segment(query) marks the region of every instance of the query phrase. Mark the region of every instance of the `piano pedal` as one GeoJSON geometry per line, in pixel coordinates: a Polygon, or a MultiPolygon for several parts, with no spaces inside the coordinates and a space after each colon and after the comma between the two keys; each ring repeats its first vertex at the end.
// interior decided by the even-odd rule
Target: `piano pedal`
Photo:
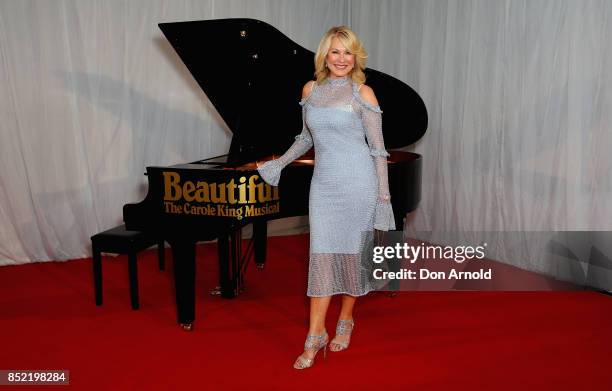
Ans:
{"type": "Polygon", "coordinates": [[[220,286],[217,286],[210,291],[210,295],[216,296],[220,296],[222,292],[220,286]]]}
{"type": "Polygon", "coordinates": [[[265,266],[265,264],[263,263],[258,263],[257,262],[256,267],[259,270],[263,270],[265,266]]]}

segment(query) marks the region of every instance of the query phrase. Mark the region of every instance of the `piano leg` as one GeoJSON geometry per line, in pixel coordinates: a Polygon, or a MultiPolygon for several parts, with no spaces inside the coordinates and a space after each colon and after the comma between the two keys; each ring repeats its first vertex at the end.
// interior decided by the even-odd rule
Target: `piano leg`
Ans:
{"type": "Polygon", "coordinates": [[[103,301],[102,288],[102,271],[101,260],[102,262],[101,252],[99,248],[94,247],[92,252],[93,254],[93,270],[95,293],[95,299],[96,305],[101,306],[103,301]]]}
{"type": "Polygon", "coordinates": [[[235,253],[231,247],[234,241],[230,239],[233,234],[224,234],[219,236],[218,241],[219,281],[220,279],[221,296],[225,298],[234,298],[236,295],[236,289],[235,268],[231,259],[235,256],[235,253]]]}
{"type": "Polygon", "coordinates": [[[195,247],[196,241],[188,238],[172,238],[167,240],[171,247],[173,256],[174,275],[178,322],[184,330],[191,331],[193,323],[195,319],[195,247]]]}
{"type": "MultiPolygon", "coordinates": [[[[219,270],[220,292],[221,296],[225,298],[235,298],[244,288],[244,280],[243,271],[245,268],[242,250],[242,228],[231,230],[229,234],[225,234],[218,237],[218,250],[219,270]]],[[[213,294],[218,294],[216,290],[213,294]]]]}
{"type": "Polygon", "coordinates": [[[232,231],[231,239],[232,241],[230,251],[230,256],[232,271],[232,277],[234,281],[234,290],[236,296],[240,294],[244,289],[245,284],[244,281],[243,269],[242,244],[242,228],[232,231]]]}
{"type": "Polygon", "coordinates": [[[267,247],[267,221],[258,221],[253,223],[253,233],[254,249],[255,259],[256,265],[258,269],[263,269],[265,266],[267,247]]]}

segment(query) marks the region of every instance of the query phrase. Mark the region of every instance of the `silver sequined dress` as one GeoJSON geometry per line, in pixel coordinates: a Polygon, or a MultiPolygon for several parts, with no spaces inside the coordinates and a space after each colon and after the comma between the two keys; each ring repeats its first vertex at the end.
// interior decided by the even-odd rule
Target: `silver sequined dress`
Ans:
{"type": "Polygon", "coordinates": [[[363,254],[372,241],[373,228],[386,231],[395,229],[393,213],[390,203],[382,201],[379,196],[388,195],[387,156],[383,142],[381,110],[362,99],[359,93],[359,86],[347,77],[339,79],[327,79],[319,85],[315,81],[311,94],[300,102],[302,106],[303,128],[293,145],[279,158],[262,164],[258,169],[262,178],[271,185],[277,185],[283,168],[309,150],[315,144],[315,164],[309,196],[310,248],[309,273],[307,295],[311,297],[319,297],[337,294],[363,295],[372,290],[370,279],[371,254],[363,254]]]}

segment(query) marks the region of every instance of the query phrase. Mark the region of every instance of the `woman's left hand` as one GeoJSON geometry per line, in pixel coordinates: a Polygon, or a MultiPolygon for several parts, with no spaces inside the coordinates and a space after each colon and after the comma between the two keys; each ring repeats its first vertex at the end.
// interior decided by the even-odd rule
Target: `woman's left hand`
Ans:
{"type": "Polygon", "coordinates": [[[379,202],[386,203],[390,203],[390,195],[388,194],[379,194],[379,198],[378,196],[379,202]]]}

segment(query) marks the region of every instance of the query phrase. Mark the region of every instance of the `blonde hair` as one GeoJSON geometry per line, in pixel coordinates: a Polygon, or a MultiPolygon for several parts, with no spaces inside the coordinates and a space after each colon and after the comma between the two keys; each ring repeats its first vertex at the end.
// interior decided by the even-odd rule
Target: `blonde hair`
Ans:
{"type": "Polygon", "coordinates": [[[355,56],[355,63],[350,75],[351,79],[356,83],[361,84],[365,83],[365,76],[364,71],[367,57],[367,53],[363,47],[362,43],[354,32],[349,28],[345,26],[332,27],[322,38],[315,55],[315,73],[317,85],[329,77],[330,71],[325,65],[325,60],[328,52],[331,46],[331,42],[334,37],[338,38],[345,48],[355,56]]]}

